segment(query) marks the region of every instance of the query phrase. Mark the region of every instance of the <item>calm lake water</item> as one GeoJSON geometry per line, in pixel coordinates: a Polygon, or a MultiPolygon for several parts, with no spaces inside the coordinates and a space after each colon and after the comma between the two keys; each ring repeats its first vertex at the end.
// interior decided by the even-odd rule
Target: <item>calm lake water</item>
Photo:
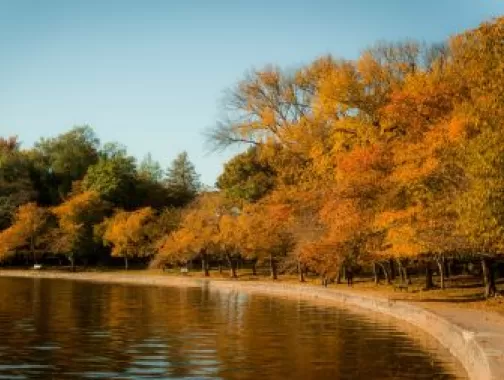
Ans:
{"type": "Polygon", "coordinates": [[[112,285],[60,280],[8,278],[0,278],[0,379],[284,379],[295,380],[317,379],[465,379],[459,364],[429,336],[395,320],[375,314],[310,304],[305,302],[199,288],[174,288],[112,285]]]}

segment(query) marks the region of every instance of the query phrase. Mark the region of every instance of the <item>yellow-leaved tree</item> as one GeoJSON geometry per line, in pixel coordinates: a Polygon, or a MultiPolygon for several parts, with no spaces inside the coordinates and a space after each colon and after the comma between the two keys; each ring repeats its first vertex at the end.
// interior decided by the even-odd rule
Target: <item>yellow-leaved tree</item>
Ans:
{"type": "Polygon", "coordinates": [[[73,196],[51,210],[57,218],[58,226],[50,232],[51,240],[51,244],[54,252],[65,254],[71,262],[72,271],[75,271],[75,262],[77,257],[94,248],[94,230],[93,226],[100,223],[103,219],[106,208],[106,203],[100,198],[99,194],[93,191],[87,191],[73,196]]]}
{"type": "Polygon", "coordinates": [[[210,258],[213,253],[218,253],[219,248],[217,242],[219,231],[219,221],[226,207],[224,203],[224,198],[218,193],[204,193],[197,198],[188,208],[183,214],[179,229],[164,238],[159,246],[160,262],[174,262],[186,264],[196,258],[201,259],[203,276],[209,276],[209,262],[210,258]]]}
{"type": "Polygon", "coordinates": [[[105,231],[103,237],[105,244],[112,246],[112,256],[124,258],[125,269],[128,270],[128,259],[131,258],[152,255],[154,249],[151,235],[154,231],[153,227],[155,214],[153,208],[147,207],[141,209],[129,212],[121,210],[117,211],[112,217],[105,220],[105,231]]]}
{"type": "Polygon", "coordinates": [[[0,260],[7,258],[11,254],[16,251],[23,251],[29,253],[33,259],[34,263],[37,263],[37,248],[44,242],[43,235],[47,226],[48,216],[47,210],[39,206],[35,203],[27,203],[19,207],[16,212],[14,219],[14,223],[9,227],[0,233],[0,260]]]}
{"type": "Polygon", "coordinates": [[[294,244],[291,225],[292,219],[291,208],[287,205],[261,202],[254,204],[248,205],[244,208],[242,213],[237,217],[235,241],[236,246],[245,257],[258,259],[260,261],[268,261],[270,269],[271,279],[277,279],[278,273],[278,262],[283,258],[294,248],[294,244]]]}

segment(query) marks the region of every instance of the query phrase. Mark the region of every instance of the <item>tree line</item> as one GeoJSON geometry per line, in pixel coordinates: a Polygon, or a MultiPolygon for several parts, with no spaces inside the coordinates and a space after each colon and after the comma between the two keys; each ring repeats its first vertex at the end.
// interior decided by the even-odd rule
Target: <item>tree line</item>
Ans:
{"type": "Polygon", "coordinates": [[[150,242],[174,229],[178,223],[181,208],[191,202],[201,189],[199,177],[185,152],[179,154],[167,170],[163,170],[158,162],[148,155],[140,162],[128,154],[126,148],[116,143],[106,143],[102,145],[90,126],[81,126],[53,138],[42,138],[30,149],[22,149],[17,137],[0,138],[0,246],[0,262],[7,264],[17,264],[29,261],[36,263],[42,260],[56,259],[60,261],[65,257],[74,269],[76,263],[87,264],[106,263],[109,257],[123,257],[127,266],[128,257],[151,257],[155,246],[150,242]]]}
{"type": "MultiPolygon", "coordinates": [[[[66,149],[71,141],[42,140],[32,151],[20,153],[15,139],[3,140],[1,152],[10,152],[11,167],[2,180],[13,195],[1,210],[5,218],[1,241],[12,241],[19,234],[16,225],[30,226],[29,231],[43,230],[47,223],[25,222],[30,209],[39,210],[30,201],[50,206],[53,238],[39,240],[57,242],[53,251],[85,254],[94,251],[85,244],[97,244],[121,257],[148,256],[153,266],[184,265],[196,259],[206,276],[210,265],[228,266],[233,278],[240,263],[247,262],[255,273],[257,264],[268,264],[273,279],[281,272],[296,271],[302,282],[307,272],[317,274],[326,283],[365,265],[373,270],[375,281],[391,282],[396,274],[407,282],[412,269],[425,272],[426,289],[433,287],[433,271],[439,272],[441,288],[450,265],[479,264],[487,298],[496,294],[497,263],[503,258],[504,193],[504,71],[502,66],[504,29],[504,18],[499,18],[454,36],[444,43],[428,45],[410,41],[395,43],[381,42],[363,51],[356,61],[325,56],[292,72],[272,66],[250,72],[226,94],[225,117],[205,133],[215,150],[246,143],[249,148],[226,163],[216,185],[220,191],[193,191],[186,198],[162,185],[151,162],[137,168],[120,148],[115,145],[98,148],[92,137],[86,147],[66,149]],[[67,151],[80,154],[77,160],[61,159],[67,151]],[[10,224],[8,215],[14,215],[14,223],[10,224]]],[[[37,233],[23,242],[23,248],[37,246],[37,233]]],[[[1,247],[19,247],[3,243],[1,247]]]]}

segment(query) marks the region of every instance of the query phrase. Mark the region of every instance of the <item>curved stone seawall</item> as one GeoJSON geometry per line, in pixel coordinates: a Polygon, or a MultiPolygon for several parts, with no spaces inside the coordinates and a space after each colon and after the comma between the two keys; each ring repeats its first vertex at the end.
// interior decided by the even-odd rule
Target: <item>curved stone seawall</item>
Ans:
{"type": "MultiPolygon", "coordinates": [[[[496,334],[463,327],[449,318],[410,303],[363,295],[345,291],[305,285],[247,281],[213,280],[155,275],[148,275],[144,276],[113,273],[70,273],[48,272],[14,271],[0,271],[0,276],[46,278],[54,278],[100,282],[136,284],[159,286],[202,286],[217,290],[222,289],[302,299],[315,299],[330,303],[356,306],[373,311],[382,313],[405,321],[429,333],[451,352],[461,363],[472,380],[504,380],[504,332],[500,331],[496,334]]],[[[483,316],[485,312],[473,314],[483,316]]]]}
{"type": "Polygon", "coordinates": [[[252,291],[264,294],[287,296],[296,296],[306,299],[316,299],[355,306],[381,313],[403,320],[429,333],[451,352],[461,363],[472,380],[504,380],[504,368],[501,363],[492,363],[486,351],[478,341],[475,334],[464,329],[439,315],[409,303],[343,292],[336,290],[306,286],[275,284],[266,284],[218,283],[210,283],[211,287],[229,287],[241,291],[252,291]]]}

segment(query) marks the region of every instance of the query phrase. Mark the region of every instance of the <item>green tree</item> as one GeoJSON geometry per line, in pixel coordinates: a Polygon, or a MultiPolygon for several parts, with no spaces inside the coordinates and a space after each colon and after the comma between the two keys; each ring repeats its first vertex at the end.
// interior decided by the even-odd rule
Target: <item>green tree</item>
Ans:
{"type": "Polygon", "coordinates": [[[187,152],[182,152],[173,160],[171,165],[167,171],[167,176],[165,180],[165,184],[169,194],[171,201],[174,206],[183,206],[189,203],[196,197],[201,186],[198,175],[193,164],[189,160],[187,152]]]}
{"type": "Polygon", "coordinates": [[[100,153],[100,157],[97,163],[89,167],[86,175],[83,180],[83,189],[96,192],[104,199],[114,204],[115,206],[127,209],[135,208],[137,202],[136,197],[136,173],[135,158],[127,155],[126,149],[118,144],[106,144],[100,153]]]}
{"type": "Polygon", "coordinates": [[[56,199],[51,199],[53,203],[63,199],[71,190],[73,181],[79,180],[83,178],[87,171],[88,167],[94,164],[98,161],[98,150],[100,142],[91,127],[87,126],[79,126],[54,138],[42,139],[36,143],[33,152],[33,158],[39,170],[39,174],[45,181],[45,185],[54,188],[52,197],[59,197],[56,199]]]}
{"type": "Polygon", "coordinates": [[[36,200],[38,194],[34,186],[31,173],[32,169],[32,164],[30,159],[24,152],[20,151],[20,145],[16,137],[12,137],[5,139],[0,137],[0,230],[8,227],[11,223],[12,216],[18,207],[23,204],[31,201],[36,200]]]}
{"type": "Polygon", "coordinates": [[[149,152],[140,163],[138,167],[138,174],[140,178],[144,178],[150,181],[155,182],[159,182],[163,179],[164,172],[159,162],[154,160],[149,152]]]}
{"type": "Polygon", "coordinates": [[[275,172],[268,164],[261,161],[259,155],[257,147],[250,147],[247,151],[236,156],[224,165],[224,172],[218,177],[216,185],[219,189],[224,190],[230,197],[242,199],[246,201],[257,201],[263,197],[274,188],[275,182],[275,172]]]}

